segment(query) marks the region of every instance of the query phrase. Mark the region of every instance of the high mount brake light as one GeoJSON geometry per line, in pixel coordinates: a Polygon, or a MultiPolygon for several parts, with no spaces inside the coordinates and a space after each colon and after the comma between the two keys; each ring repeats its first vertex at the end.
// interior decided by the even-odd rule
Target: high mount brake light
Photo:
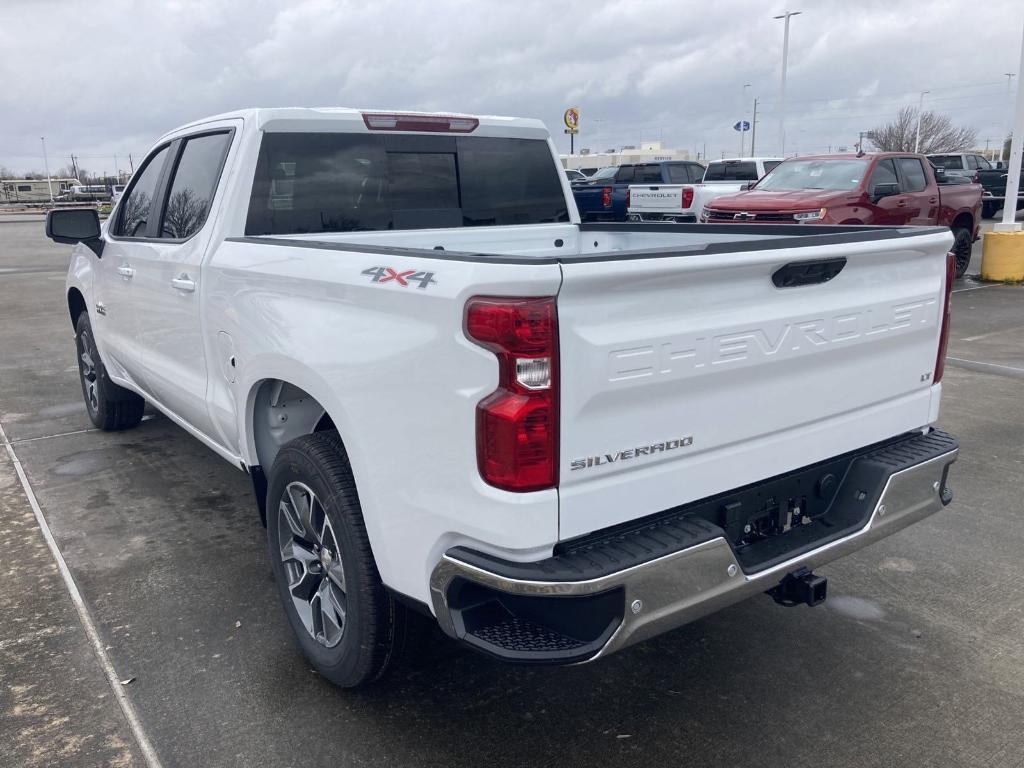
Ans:
{"type": "Polygon", "coordinates": [[[954,252],[947,253],[945,284],[944,288],[945,292],[943,307],[943,311],[937,356],[932,379],[932,383],[939,383],[943,376],[949,337],[951,306],[951,294],[956,271],[956,257],[954,252]]]}
{"type": "Polygon", "coordinates": [[[491,485],[509,491],[524,492],[556,487],[558,480],[558,328],[554,297],[533,298],[475,297],[467,302],[465,312],[465,332],[468,338],[497,355],[499,367],[498,388],[477,405],[476,432],[478,466],[482,478],[491,485]]]}
{"type": "Polygon", "coordinates": [[[369,130],[405,131],[418,132],[472,133],[479,125],[478,118],[456,116],[436,115],[416,115],[377,113],[362,113],[363,120],[369,130]]]}

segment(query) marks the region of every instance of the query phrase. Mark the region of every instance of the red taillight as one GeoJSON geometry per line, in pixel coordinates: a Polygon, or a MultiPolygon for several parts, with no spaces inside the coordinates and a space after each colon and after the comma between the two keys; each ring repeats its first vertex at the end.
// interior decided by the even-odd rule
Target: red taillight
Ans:
{"type": "Polygon", "coordinates": [[[602,206],[606,208],[611,207],[612,203],[612,187],[604,187],[602,190],[602,206]]]}
{"type": "Polygon", "coordinates": [[[947,256],[945,282],[945,293],[937,357],[932,382],[940,383],[944,373],[944,367],[949,337],[952,287],[956,271],[956,258],[954,253],[950,252],[947,256]]]}
{"type": "Polygon", "coordinates": [[[691,207],[694,199],[694,189],[691,187],[684,187],[682,191],[682,208],[687,209],[691,207]]]}
{"type": "Polygon", "coordinates": [[[487,483],[505,490],[523,492],[555,487],[558,480],[558,332],[555,298],[474,297],[467,302],[465,313],[465,332],[468,337],[497,356],[499,367],[498,388],[477,405],[476,431],[478,465],[481,476],[487,483]]]}
{"type": "Polygon", "coordinates": [[[376,130],[432,132],[471,133],[479,126],[478,118],[455,116],[439,115],[415,115],[372,113],[362,113],[364,123],[369,130],[376,130]]]}

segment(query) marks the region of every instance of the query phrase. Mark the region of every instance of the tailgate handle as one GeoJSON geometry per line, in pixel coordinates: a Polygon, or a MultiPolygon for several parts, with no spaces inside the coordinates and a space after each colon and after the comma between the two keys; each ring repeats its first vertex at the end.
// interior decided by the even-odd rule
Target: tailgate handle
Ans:
{"type": "Polygon", "coordinates": [[[773,273],[772,280],[775,286],[781,288],[794,287],[817,284],[828,282],[841,272],[847,261],[845,257],[790,263],[780,268],[773,273]]]}

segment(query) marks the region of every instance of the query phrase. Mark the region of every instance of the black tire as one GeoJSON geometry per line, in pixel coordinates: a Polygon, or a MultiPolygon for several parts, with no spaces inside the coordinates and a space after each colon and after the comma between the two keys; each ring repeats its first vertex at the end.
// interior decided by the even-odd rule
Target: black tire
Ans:
{"type": "Polygon", "coordinates": [[[996,214],[1000,207],[998,204],[994,203],[983,202],[982,207],[982,219],[992,219],[996,214]]]}
{"type": "Polygon", "coordinates": [[[955,278],[962,278],[966,272],[970,262],[973,242],[970,230],[963,228],[953,228],[952,232],[954,236],[954,244],[952,250],[955,256],[956,262],[955,278]]]}
{"type": "Polygon", "coordinates": [[[88,312],[83,311],[79,314],[76,324],[76,347],[82,391],[90,420],[99,428],[106,431],[124,430],[138,425],[144,413],[145,401],[141,396],[112,382],[97,350],[88,312]]]}
{"type": "Polygon", "coordinates": [[[270,471],[267,501],[268,543],[276,583],[289,622],[302,652],[317,672],[340,687],[355,688],[379,680],[413,649],[429,620],[413,612],[390,596],[383,586],[369,542],[349,461],[337,431],[324,431],[294,439],[280,450],[270,471]]]}

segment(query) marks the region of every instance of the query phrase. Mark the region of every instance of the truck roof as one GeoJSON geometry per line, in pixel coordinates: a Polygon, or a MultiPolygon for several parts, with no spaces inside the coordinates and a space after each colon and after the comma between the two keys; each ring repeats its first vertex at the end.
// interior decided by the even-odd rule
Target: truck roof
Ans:
{"type": "Polygon", "coordinates": [[[856,153],[840,153],[813,155],[804,155],[786,159],[809,160],[848,159],[863,159],[895,157],[905,157],[919,154],[912,152],[866,152],[859,155],[856,153]]]}
{"type": "Polygon", "coordinates": [[[479,126],[472,135],[532,138],[547,138],[549,134],[545,124],[539,119],[490,115],[472,115],[453,111],[433,112],[385,109],[361,109],[341,107],[284,107],[264,108],[260,107],[241,109],[206,117],[184,124],[165,134],[161,140],[185,130],[196,128],[208,123],[230,119],[240,119],[261,129],[288,131],[306,130],[315,131],[318,124],[322,127],[325,123],[337,125],[349,123],[360,132],[366,130],[363,120],[363,114],[376,114],[422,116],[438,116],[472,118],[479,121],[479,126]]]}

